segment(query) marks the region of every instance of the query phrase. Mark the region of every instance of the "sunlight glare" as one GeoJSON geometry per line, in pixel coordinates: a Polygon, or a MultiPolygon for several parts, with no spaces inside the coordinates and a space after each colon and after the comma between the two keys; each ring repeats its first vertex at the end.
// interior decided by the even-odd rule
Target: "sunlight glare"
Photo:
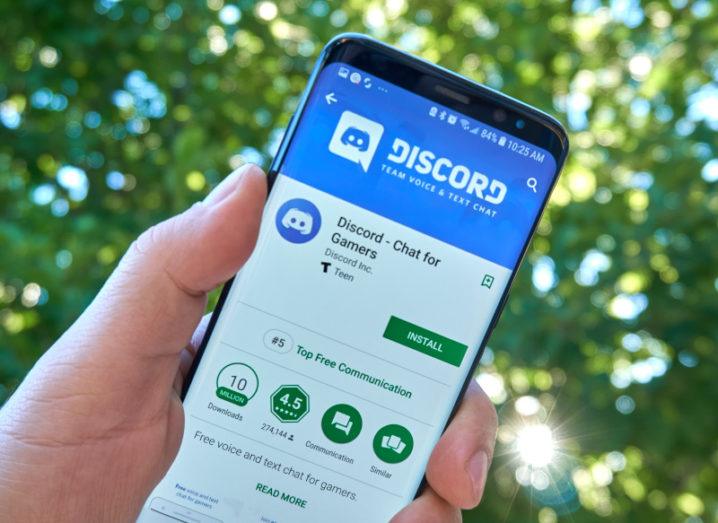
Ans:
{"type": "Polygon", "coordinates": [[[527,465],[535,467],[544,467],[552,462],[555,452],[555,441],[551,429],[544,424],[526,426],[519,431],[516,438],[516,449],[522,461],[527,465]]]}

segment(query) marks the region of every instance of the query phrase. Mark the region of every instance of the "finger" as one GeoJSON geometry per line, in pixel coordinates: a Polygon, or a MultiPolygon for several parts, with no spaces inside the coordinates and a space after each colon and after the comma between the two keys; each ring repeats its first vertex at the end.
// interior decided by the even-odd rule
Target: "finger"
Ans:
{"type": "Polygon", "coordinates": [[[435,491],[452,505],[466,509],[475,507],[480,501],[483,494],[489,467],[493,455],[497,426],[497,417],[495,409],[487,396],[476,383],[472,380],[456,414],[439,441],[430,458],[426,474],[428,482],[435,491]]]}
{"type": "Polygon", "coordinates": [[[121,386],[135,390],[151,386],[159,389],[171,385],[177,374],[180,353],[187,344],[204,311],[207,292],[233,276],[242,266],[253,250],[266,196],[266,178],[260,168],[247,164],[225,184],[218,187],[219,195],[211,196],[183,213],[153,227],[142,235],[131,247],[89,308],[58,342],[58,348],[50,356],[67,362],[69,358],[96,366],[104,365],[112,368],[111,376],[122,376],[125,381],[121,386]]]}
{"type": "Polygon", "coordinates": [[[182,384],[186,378],[199,348],[204,338],[211,316],[211,312],[202,317],[202,319],[192,335],[190,342],[182,352],[181,356],[179,374],[180,379],[179,383],[180,389],[182,384]]]}
{"type": "Polygon", "coordinates": [[[193,358],[196,354],[205,336],[212,314],[213,313],[208,313],[203,316],[200,322],[195,330],[187,347],[188,352],[190,353],[193,358]]]}
{"type": "Polygon", "coordinates": [[[427,487],[421,495],[409,505],[392,518],[390,523],[434,523],[438,522],[445,523],[460,523],[462,519],[460,511],[436,494],[431,488],[427,487]]]}

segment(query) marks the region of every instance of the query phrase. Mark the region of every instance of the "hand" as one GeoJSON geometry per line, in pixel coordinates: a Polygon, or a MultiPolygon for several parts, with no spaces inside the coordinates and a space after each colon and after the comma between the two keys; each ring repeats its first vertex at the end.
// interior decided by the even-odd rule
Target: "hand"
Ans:
{"type": "MultiPolygon", "coordinates": [[[[206,323],[200,323],[208,292],[230,279],[243,265],[254,248],[266,195],[266,178],[257,166],[246,166],[226,178],[206,199],[183,213],[148,230],[136,240],[90,306],[38,362],[0,412],[0,506],[7,521],[134,521],[150,492],[166,472],[175,457],[181,440],[184,420],[179,391],[206,323]]],[[[461,520],[458,507],[475,507],[481,497],[492,452],[496,425],[495,411],[485,396],[475,385],[470,388],[459,411],[432,455],[427,473],[429,489],[393,519],[397,522],[461,520]]]]}

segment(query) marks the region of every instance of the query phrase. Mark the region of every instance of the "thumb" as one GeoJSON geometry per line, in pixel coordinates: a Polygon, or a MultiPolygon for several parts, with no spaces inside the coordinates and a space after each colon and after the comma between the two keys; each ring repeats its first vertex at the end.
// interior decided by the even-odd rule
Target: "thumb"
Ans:
{"type": "Polygon", "coordinates": [[[247,164],[227,177],[206,198],[183,213],[153,227],[140,236],[123,260],[117,272],[123,283],[126,277],[133,279],[138,275],[154,275],[149,291],[170,281],[178,289],[190,297],[202,296],[231,278],[244,264],[254,248],[266,195],[266,182],[264,174],[258,166],[247,164]]]}
{"type": "Polygon", "coordinates": [[[156,386],[171,383],[176,373],[181,350],[188,342],[204,311],[206,304],[206,293],[231,278],[244,264],[254,248],[266,195],[266,179],[261,169],[253,165],[246,165],[225,179],[204,201],[196,204],[186,211],[147,230],[134,242],[92,304],[57,344],[64,359],[69,353],[77,359],[111,362],[114,373],[119,372],[126,381],[130,375],[139,384],[150,378],[156,386]]]}

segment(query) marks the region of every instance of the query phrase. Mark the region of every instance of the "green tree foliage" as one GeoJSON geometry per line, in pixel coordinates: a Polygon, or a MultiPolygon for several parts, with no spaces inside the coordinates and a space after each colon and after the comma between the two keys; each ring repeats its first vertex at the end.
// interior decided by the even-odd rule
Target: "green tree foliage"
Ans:
{"type": "Polygon", "coordinates": [[[502,421],[497,455],[483,505],[465,516],[468,521],[718,522],[717,372],[718,290],[718,165],[715,133],[718,125],[718,10],[711,0],[540,2],[536,0],[352,1],[344,3],[310,0],[228,4],[220,0],[78,1],[0,0],[0,403],[5,399],[34,362],[87,305],[132,239],[143,229],[197,201],[233,167],[247,159],[267,165],[323,43],[340,30],[369,33],[557,115],[570,126],[573,151],[517,282],[478,377],[498,407],[502,421]],[[545,433],[521,432],[537,423],[550,426],[557,447],[550,465],[538,467],[551,452],[545,433]]]}

